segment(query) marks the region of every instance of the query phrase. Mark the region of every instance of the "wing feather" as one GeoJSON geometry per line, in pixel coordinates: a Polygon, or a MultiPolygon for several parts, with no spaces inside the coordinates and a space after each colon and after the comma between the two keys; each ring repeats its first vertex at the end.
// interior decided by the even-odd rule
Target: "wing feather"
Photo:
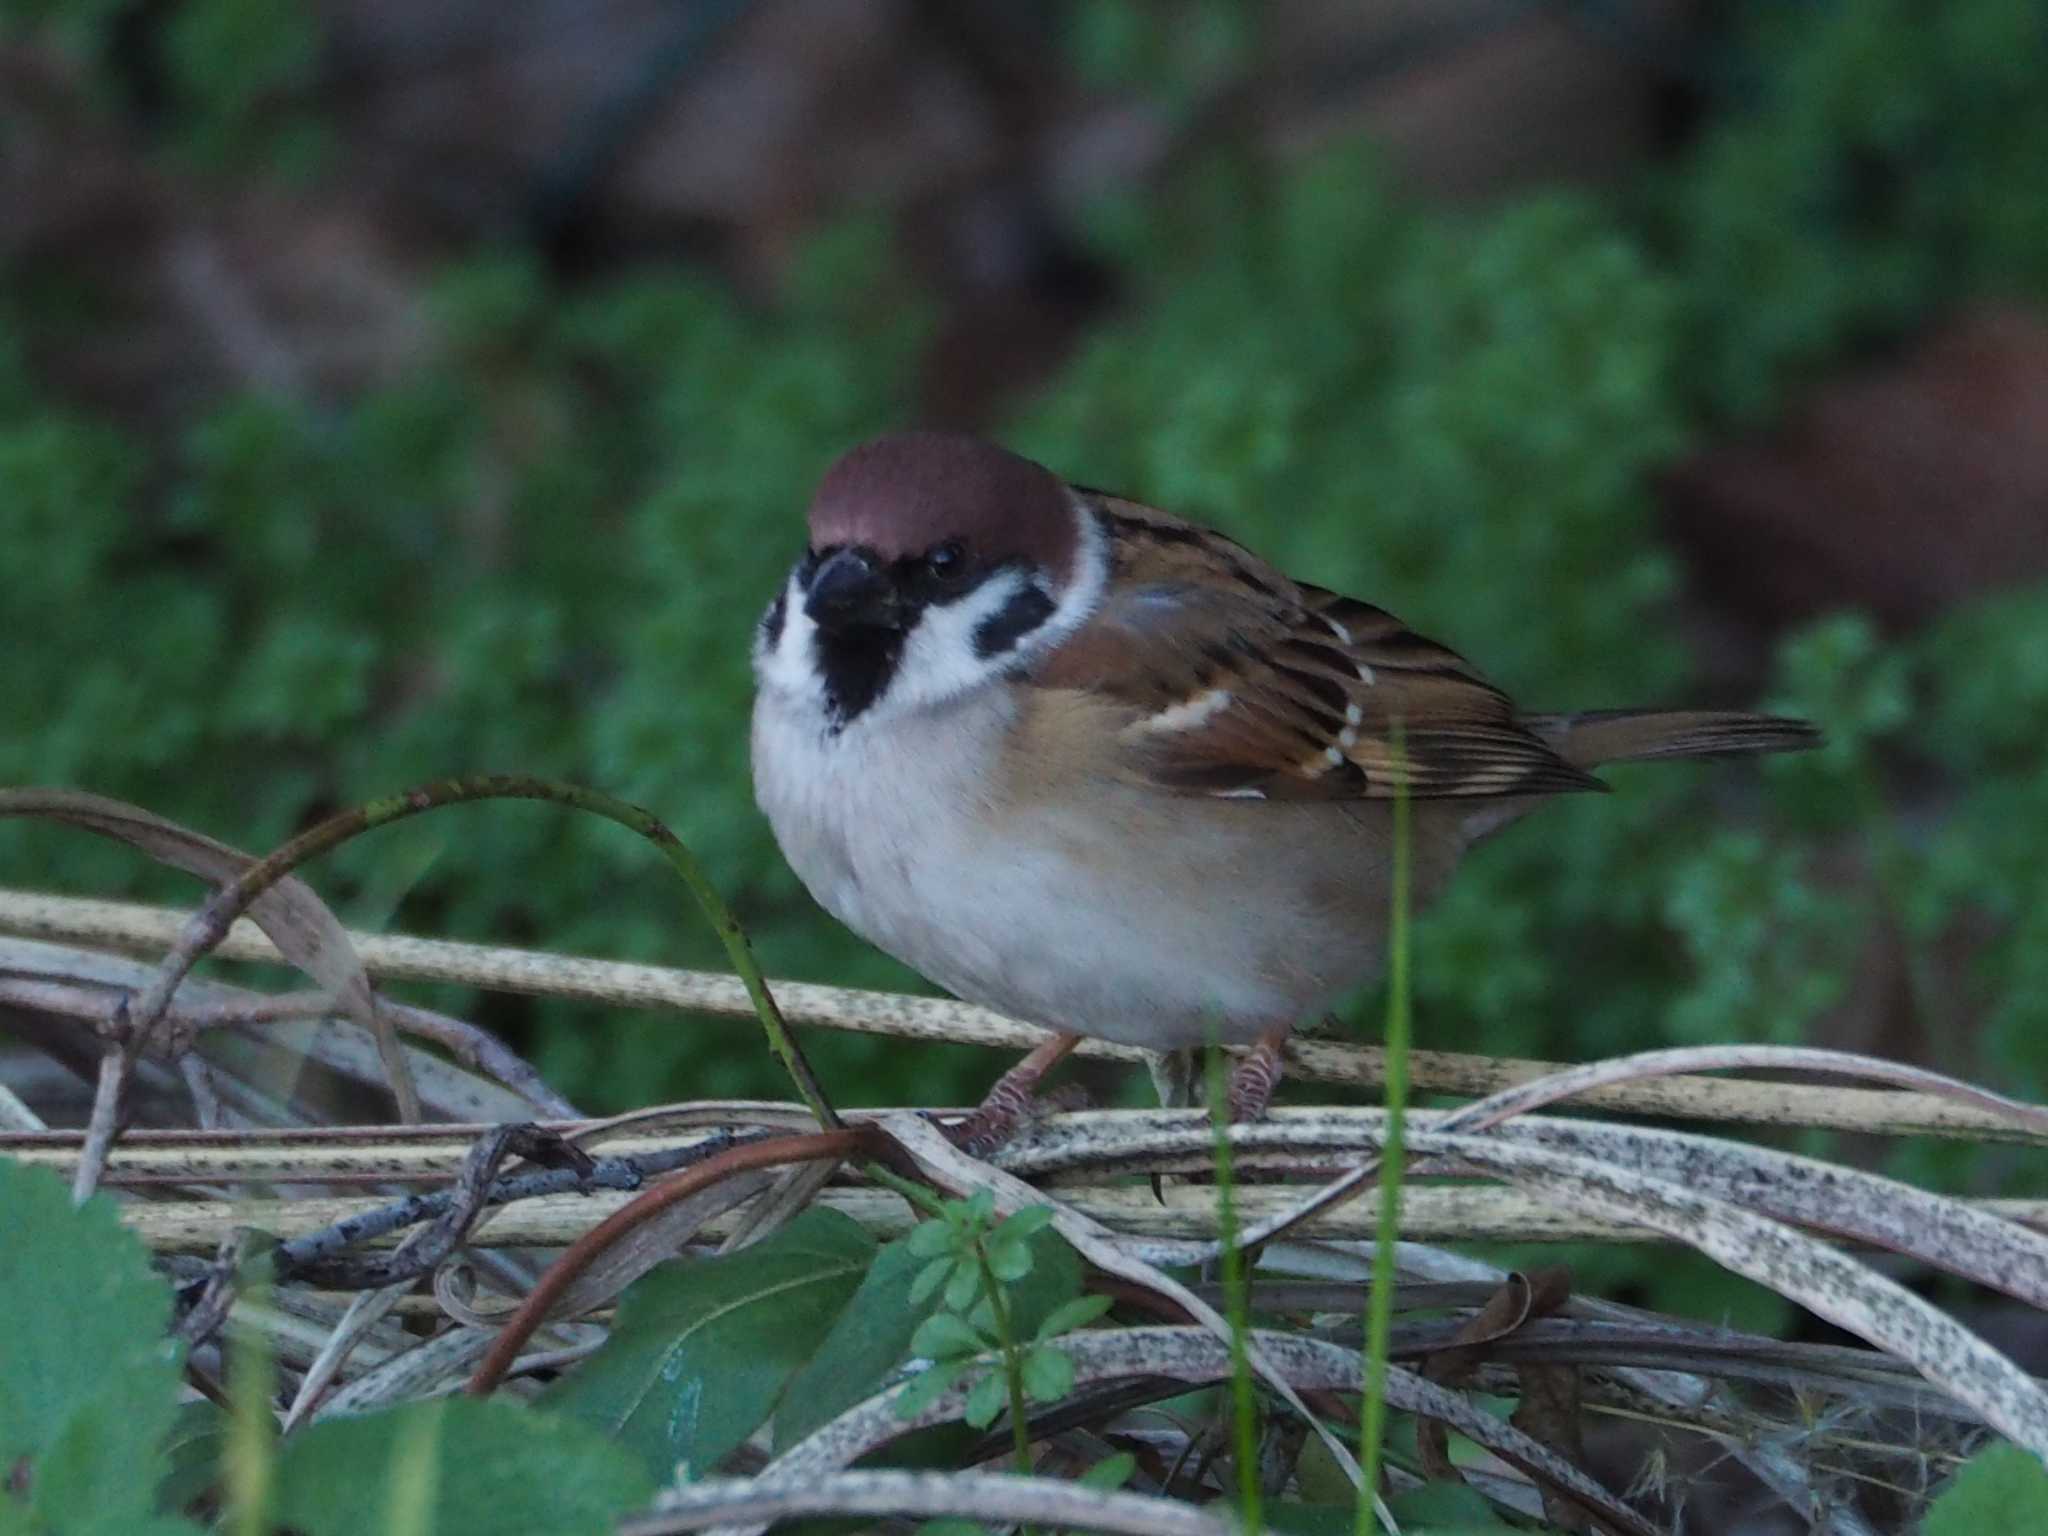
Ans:
{"type": "Polygon", "coordinates": [[[1413,795],[1432,798],[1518,796],[1605,788],[1521,721],[1511,701],[1462,656],[1412,631],[1389,612],[1338,594],[1296,583],[1236,544],[1150,507],[1096,493],[1083,493],[1112,535],[1111,593],[1092,621],[1043,664],[1032,680],[1042,687],[1080,690],[1113,700],[1128,720],[1119,738],[1119,759],[1128,777],[1172,793],[1278,799],[1390,798],[1404,773],[1413,795]]]}

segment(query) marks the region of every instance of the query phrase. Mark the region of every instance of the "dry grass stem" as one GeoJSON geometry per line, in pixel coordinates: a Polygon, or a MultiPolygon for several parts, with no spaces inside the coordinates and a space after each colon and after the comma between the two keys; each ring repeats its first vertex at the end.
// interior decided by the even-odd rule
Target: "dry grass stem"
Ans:
{"type": "MultiPolygon", "coordinates": [[[[1669,1118],[1847,1130],[1866,1134],[1927,1135],[2048,1145],[2048,1135],[2035,1120],[1987,1105],[1997,1097],[1973,1090],[1977,1103],[1921,1091],[1863,1089],[1680,1076],[1606,1081],[1574,1096],[1579,1107],[1669,1118]]],[[[734,976],[445,941],[351,933],[349,939],[369,973],[380,978],[450,982],[530,995],[748,1019],[756,1015],[744,988],[734,976]]],[[[1043,1041],[1044,1032],[983,1009],[949,1001],[783,981],[773,990],[789,1022],[902,1037],[1025,1049],[1043,1041]]],[[[138,905],[0,890],[0,933],[151,954],[176,940],[184,921],[179,911],[138,905]]],[[[1412,1084],[1418,1092],[1487,1095],[1578,1070],[1555,1063],[1423,1051],[1410,1054],[1412,1084]]],[[[1294,1079],[1375,1085],[1383,1079],[1380,1051],[1303,1037],[1289,1044],[1287,1072],[1294,1079]]],[[[213,953],[238,960],[277,962],[276,950],[253,925],[237,923],[213,953]]],[[[1872,1059],[1815,1053],[1807,1070],[1848,1071],[1855,1060],[1874,1073],[1910,1070],[1872,1059]]],[[[1142,1051],[1086,1040],[1081,1054],[1142,1063],[1142,1051]]]]}

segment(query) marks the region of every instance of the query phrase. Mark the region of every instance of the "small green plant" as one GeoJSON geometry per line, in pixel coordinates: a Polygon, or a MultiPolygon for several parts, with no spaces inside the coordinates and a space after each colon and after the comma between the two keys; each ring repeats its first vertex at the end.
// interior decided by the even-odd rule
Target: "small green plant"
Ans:
{"type": "Polygon", "coordinates": [[[910,1234],[909,1252],[926,1261],[909,1288],[913,1305],[936,1297],[940,1305],[914,1333],[911,1350],[933,1362],[897,1400],[897,1413],[912,1418],[960,1382],[973,1378],[963,1415],[969,1424],[983,1429],[1008,1406],[1018,1470],[1030,1471],[1028,1403],[1060,1401],[1074,1387],[1073,1361],[1052,1341],[1101,1317],[1112,1303],[1107,1296],[1078,1294],[1078,1274],[1075,1291],[1043,1313],[1027,1334],[1014,1289],[1034,1275],[1034,1238],[1046,1232],[1056,1213],[1048,1206],[1027,1207],[996,1223],[992,1196],[981,1189],[965,1200],[926,1199],[931,1216],[910,1234]],[[994,1366],[975,1377],[977,1361],[992,1353],[1000,1357],[994,1366]]]}

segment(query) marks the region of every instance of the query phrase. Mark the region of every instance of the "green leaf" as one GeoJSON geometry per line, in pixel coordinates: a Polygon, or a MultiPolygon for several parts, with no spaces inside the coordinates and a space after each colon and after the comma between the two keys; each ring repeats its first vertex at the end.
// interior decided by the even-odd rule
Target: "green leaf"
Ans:
{"type": "Polygon", "coordinates": [[[1049,1204],[1022,1208],[1004,1219],[990,1236],[990,1242],[1020,1241],[1034,1236],[1051,1225],[1057,1214],[1049,1204]]]}
{"type": "Polygon", "coordinates": [[[2010,1443],[2000,1443],[1980,1453],[1958,1470],[1930,1507],[1922,1527],[1922,1536],[1978,1536],[1999,1531],[2048,1530],[2048,1475],[2040,1458],[2010,1443]]]}
{"type": "Polygon", "coordinates": [[[1265,1505],[1262,1510],[1267,1529],[1290,1536],[1354,1536],[1357,1517],[1354,1508],[1347,1504],[1282,1502],[1265,1505]]]}
{"type": "Polygon", "coordinates": [[[650,1499],[655,1482],[631,1455],[580,1424],[499,1399],[479,1401],[460,1397],[404,1406],[392,1412],[319,1422],[288,1442],[278,1469],[276,1521],[315,1536],[348,1536],[391,1527],[394,1482],[403,1487],[409,1470],[422,1492],[426,1529],[438,1536],[598,1536],[611,1530],[618,1516],[650,1499]]]}
{"type": "Polygon", "coordinates": [[[911,1349],[914,1354],[936,1360],[975,1355],[987,1350],[991,1345],[958,1314],[941,1312],[928,1317],[918,1328],[911,1341],[911,1349]]]}
{"type": "Polygon", "coordinates": [[[962,1359],[935,1363],[912,1379],[895,1400],[894,1411],[899,1418],[912,1419],[925,1411],[935,1400],[953,1387],[965,1373],[968,1363],[962,1359]]]}
{"type": "Polygon", "coordinates": [[[960,1263],[953,1270],[944,1288],[944,1303],[948,1309],[957,1312],[965,1311],[981,1291],[982,1278],[977,1266],[970,1263],[960,1263]]]}
{"type": "MultiPolygon", "coordinates": [[[[105,1392],[74,1410],[32,1470],[33,1510],[53,1531],[95,1530],[122,1531],[151,1517],[155,1491],[153,1478],[134,1476],[123,1459],[139,1435],[130,1407],[115,1392],[105,1392]]],[[[161,1412],[150,1412],[148,1466],[153,1472],[162,1460],[158,1447],[172,1416],[172,1405],[164,1403],[161,1412]]]]}
{"type": "Polygon", "coordinates": [[[178,1378],[178,1349],[165,1335],[170,1313],[170,1290],[151,1270],[142,1243],[120,1225],[113,1201],[100,1195],[75,1211],[64,1183],[49,1173],[0,1158],[0,1361],[0,1468],[27,1460],[36,1513],[60,1530],[145,1521],[163,1465],[162,1442],[172,1422],[178,1378]]]}
{"type": "Polygon", "coordinates": [[[1081,1294],[1082,1272],[1079,1256],[1057,1233],[1047,1229],[1030,1238],[1031,1264],[1029,1274],[1005,1288],[1012,1328],[1018,1339],[1033,1339],[1050,1316],[1081,1294]]]}
{"type": "Polygon", "coordinates": [[[1024,1241],[1005,1241],[991,1238],[985,1246],[989,1269],[998,1281],[1008,1284],[1021,1280],[1029,1273],[1032,1266],[1032,1255],[1024,1241]]]}
{"type": "Polygon", "coordinates": [[[937,1280],[924,1284],[935,1265],[941,1269],[951,1261],[942,1259],[921,1267],[906,1238],[884,1246],[818,1350],[790,1381],[775,1412],[774,1447],[778,1453],[880,1389],[895,1366],[905,1358],[919,1324],[930,1314],[937,1280]]]}
{"type": "MultiPolygon", "coordinates": [[[[920,1270],[910,1285],[907,1299],[913,1305],[921,1305],[934,1295],[940,1286],[953,1272],[957,1261],[949,1257],[934,1258],[920,1270]]],[[[915,1257],[914,1250],[905,1249],[915,1257]]]]}
{"type": "Polygon", "coordinates": [[[963,1410],[963,1416],[967,1423],[977,1428],[984,1428],[991,1424],[1008,1402],[1007,1387],[1003,1371],[998,1368],[988,1370],[971,1388],[963,1410]]]}
{"type": "Polygon", "coordinates": [[[541,1405],[593,1425],[634,1451],[657,1479],[666,1483],[680,1463],[692,1476],[706,1473],[766,1419],[787,1382],[819,1349],[875,1258],[875,1242],[857,1223],[831,1208],[813,1206],[767,1239],[729,1256],[660,1265],[626,1291],[610,1339],[572,1374],[540,1397],[541,1405]]]}
{"type": "Polygon", "coordinates": [[[1078,1479],[1083,1485],[1100,1490],[1114,1490],[1122,1487],[1134,1473],[1137,1464],[1134,1454],[1123,1452],[1108,1457],[1086,1469],[1078,1479]]]}
{"type": "Polygon", "coordinates": [[[986,1187],[976,1189],[966,1202],[965,1213],[970,1220],[980,1226],[985,1226],[992,1218],[994,1209],[992,1193],[986,1187]]]}
{"type": "Polygon", "coordinates": [[[933,1259],[954,1253],[956,1246],[956,1235],[953,1228],[945,1221],[933,1220],[920,1223],[911,1230],[906,1240],[911,1253],[921,1258],[933,1259]]]}
{"type": "Polygon", "coordinates": [[[1084,1326],[1105,1314],[1114,1304],[1113,1298],[1103,1295],[1085,1295],[1057,1307],[1040,1323],[1032,1337],[1042,1342],[1084,1326]]]}
{"type": "Polygon", "coordinates": [[[1074,1387],[1075,1371],[1071,1358],[1064,1352],[1052,1346],[1040,1345],[1030,1350],[1024,1355],[1021,1366],[1022,1381],[1027,1397],[1035,1401],[1052,1402],[1064,1398],[1074,1387]]]}
{"type": "Polygon", "coordinates": [[[220,1475],[220,1459],[227,1439],[227,1415],[212,1401],[203,1399],[178,1405],[165,1447],[169,1467],[156,1489],[155,1502],[159,1511],[167,1514],[183,1511],[215,1485],[220,1475]]]}

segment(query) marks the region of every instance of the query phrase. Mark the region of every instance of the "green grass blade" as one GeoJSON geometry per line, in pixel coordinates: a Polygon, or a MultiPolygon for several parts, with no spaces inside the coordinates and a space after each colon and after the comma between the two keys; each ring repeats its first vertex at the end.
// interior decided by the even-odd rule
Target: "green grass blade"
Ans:
{"type": "MultiPolygon", "coordinates": [[[[1365,1393],[1360,1415],[1359,1462],[1364,1475],[1354,1523],[1359,1536],[1371,1536],[1374,1521],[1373,1498],[1378,1485],[1386,1414],[1385,1393],[1398,1235],[1399,1206],[1404,1167],[1404,1119],[1407,1099],[1410,1026],[1409,922],[1412,848],[1411,805],[1404,772],[1400,777],[1393,808],[1394,836],[1390,914],[1387,1011],[1385,1033],[1387,1134],[1382,1159],[1373,1279],[1367,1307],[1365,1393]]],[[[1402,761],[1403,735],[1396,720],[1392,738],[1396,764],[1402,761]]]]}

